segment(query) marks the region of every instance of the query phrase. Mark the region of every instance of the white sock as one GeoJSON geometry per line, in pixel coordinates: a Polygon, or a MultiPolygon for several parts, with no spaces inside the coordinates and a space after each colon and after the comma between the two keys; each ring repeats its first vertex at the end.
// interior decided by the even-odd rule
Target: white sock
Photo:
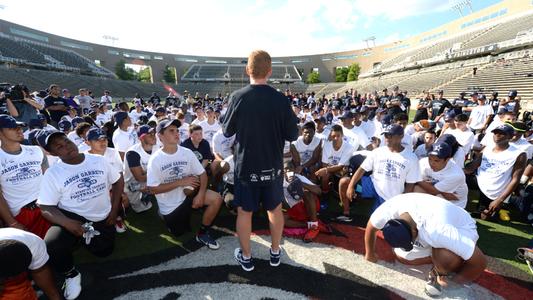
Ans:
{"type": "Polygon", "coordinates": [[[275,255],[279,254],[280,250],[279,252],[279,248],[277,251],[274,251],[271,247],[271,250],[272,254],[276,254],[275,255]]]}
{"type": "Polygon", "coordinates": [[[311,222],[307,222],[308,229],[310,229],[310,228],[318,226],[318,221],[313,222],[309,221],[311,222]]]}

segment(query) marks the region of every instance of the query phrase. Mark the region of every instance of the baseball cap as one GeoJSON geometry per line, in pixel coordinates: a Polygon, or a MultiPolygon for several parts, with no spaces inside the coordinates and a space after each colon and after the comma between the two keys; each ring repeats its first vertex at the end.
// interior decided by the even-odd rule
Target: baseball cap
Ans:
{"type": "Polygon", "coordinates": [[[46,116],[44,114],[40,113],[38,114],[37,115],[37,119],[41,120],[42,121],[46,120],[46,116]]]}
{"type": "Polygon", "coordinates": [[[322,124],[326,124],[326,118],[322,116],[323,117],[316,118],[314,121],[318,123],[319,122],[324,123],[322,124]]]}
{"type": "Polygon", "coordinates": [[[382,230],[384,238],[391,247],[396,248],[401,248],[406,251],[410,251],[413,249],[412,238],[412,233],[410,227],[405,220],[398,219],[390,219],[385,225],[382,230]]]}
{"type": "Polygon", "coordinates": [[[57,135],[61,135],[65,136],[66,135],[62,132],[55,130],[40,130],[36,135],[36,139],[38,144],[43,148],[48,151],[49,151],[49,143],[52,137],[57,135]]]}
{"type": "Polygon", "coordinates": [[[172,120],[161,120],[157,126],[156,131],[158,133],[160,133],[170,126],[173,125],[179,128],[181,126],[181,122],[179,120],[176,119],[172,120]]]}
{"type": "Polygon", "coordinates": [[[516,97],[518,93],[517,90],[510,90],[508,94],[509,97],[516,97]]]}
{"type": "Polygon", "coordinates": [[[164,107],[160,106],[156,108],[156,113],[166,113],[166,109],[164,107]]]}
{"type": "Polygon", "coordinates": [[[443,159],[451,157],[451,153],[452,151],[451,146],[444,142],[439,142],[434,144],[433,143],[431,150],[426,154],[431,155],[439,157],[437,158],[443,159]]]}
{"type": "Polygon", "coordinates": [[[384,108],[381,108],[381,107],[377,109],[376,112],[377,113],[382,113],[388,111],[384,108]]]}
{"type": "Polygon", "coordinates": [[[292,181],[288,184],[287,188],[287,192],[296,200],[300,200],[303,199],[304,194],[303,185],[302,181],[298,178],[299,177],[294,176],[292,181]]]}
{"type": "Polygon", "coordinates": [[[514,130],[512,126],[508,124],[502,124],[495,128],[490,132],[495,133],[501,133],[512,136],[513,134],[514,136],[514,130]]]}
{"type": "Polygon", "coordinates": [[[442,94],[445,92],[443,90],[439,90],[438,89],[437,94],[442,94]]]}
{"type": "Polygon", "coordinates": [[[519,121],[511,123],[510,124],[513,128],[515,131],[520,132],[522,133],[527,131],[528,129],[527,125],[523,122],[517,122],[519,121]]]}
{"type": "Polygon", "coordinates": [[[399,136],[404,134],[404,128],[401,126],[397,124],[390,124],[392,125],[388,125],[383,131],[382,134],[387,134],[399,136]]]}
{"type": "Polygon", "coordinates": [[[37,128],[42,129],[43,127],[43,121],[38,119],[30,119],[29,123],[28,124],[29,127],[33,128],[37,128]]]}
{"type": "Polygon", "coordinates": [[[64,132],[71,129],[72,127],[72,123],[67,120],[63,120],[59,122],[58,123],[58,127],[60,131],[64,132]]]}
{"type": "Polygon", "coordinates": [[[33,145],[33,142],[38,134],[40,133],[41,129],[33,129],[28,132],[27,144],[29,145],[33,145]]]}
{"type": "Polygon", "coordinates": [[[438,140],[438,142],[442,142],[447,144],[451,147],[452,147],[458,143],[456,137],[450,134],[445,134],[441,136],[440,136],[438,140]]]}
{"type": "Polygon", "coordinates": [[[472,97],[477,97],[479,94],[477,92],[473,92],[469,95],[472,97]]]}
{"type": "Polygon", "coordinates": [[[87,131],[86,136],[86,140],[91,141],[93,141],[101,139],[107,139],[107,135],[106,134],[103,130],[98,127],[92,127],[87,131]]]}
{"type": "Polygon", "coordinates": [[[71,122],[73,127],[75,128],[80,123],[84,122],[86,121],[82,118],[80,117],[77,117],[73,118],[71,122]]]}
{"type": "Polygon", "coordinates": [[[352,112],[348,110],[346,111],[344,111],[343,115],[338,118],[340,119],[352,118],[354,117],[352,112]]]}
{"type": "Polygon", "coordinates": [[[65,88],[65,89],[62,90],[62,94],[63,93],[69,92],[69,90],[65,88]]]}
{"type": "Polygon", "coordinates": [[[451,110],[449,111],[445,114],[444,120],[447,121],[453,121],[456,116],[455,111],[451,110]]]}
{"type": "Polygon", "coordinates": [[[509,108],[504,106],[500,106],[498,109],[497,115],[498,114],[503,114],[510,113],[514,114],[514,111],[513,110],[509,108]]]}
{"type": "Polygon", "coordinates": [[[141,138],[146,134],[150,133],[155,131],[155,129],[148,125],[143,125],[138,128],[137,133],[138,137],[141,138]]]}
{"type": "Polygon", "coordinates": [[[209,106],[207,107],[206,107],[205,111],[208,112],[214,112],[214,111],[213,107],[209,106]]]}
{"type": "Polygon", "coordinates": [[[0,128],[10,128],[25,127],[26,125],[25,123],[17,121],[11,116],[5,114],[1,114],[0,117],[0,128]]]}
{"type": "Polygon", "coordinates": [[[120,112],[115,113],[113,117],[115,121],[115,125],[119,127],[128,116],[128,113],[123,111],[118,111],[120,112]]]}

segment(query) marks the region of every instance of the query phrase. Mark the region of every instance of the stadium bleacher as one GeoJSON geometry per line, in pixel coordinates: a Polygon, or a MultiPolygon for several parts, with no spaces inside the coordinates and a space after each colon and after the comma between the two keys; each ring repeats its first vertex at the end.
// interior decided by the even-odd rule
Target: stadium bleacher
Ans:
{"type": "MultiPolygon", "coordinates": [[[[246,82],[250,80],[245,70],[245,64],[195,64],[188,69],[181,79],[184,81],[219,81],[246,82]]],[[[294,65],[272,65],[272,75],[270,78],[271,81],[284,81],[297,82],[302,80],[302,79],[294,65]]]]}

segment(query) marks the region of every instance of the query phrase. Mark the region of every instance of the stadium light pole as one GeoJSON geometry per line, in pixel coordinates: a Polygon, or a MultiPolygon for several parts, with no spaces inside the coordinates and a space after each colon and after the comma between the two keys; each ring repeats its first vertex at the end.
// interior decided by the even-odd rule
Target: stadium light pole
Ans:
{"type": "Polygon", "coordinates": [[[107,41],[111,41],[112,46],[115,46],[115,42],[119,40],[119,38],[113,36],[107,35],[103,35],[102,38],[107,41]]]}
{"type": "Polygon", "coordinates": [[[455,3],[451,8],[459,12],[462,18],[464,16],[463,11],[464,8],[468,7],[470,11],[470,13],[473,13],[472,2],[471,0],[462,0],[458,1],[455,1],[455,3]]]}

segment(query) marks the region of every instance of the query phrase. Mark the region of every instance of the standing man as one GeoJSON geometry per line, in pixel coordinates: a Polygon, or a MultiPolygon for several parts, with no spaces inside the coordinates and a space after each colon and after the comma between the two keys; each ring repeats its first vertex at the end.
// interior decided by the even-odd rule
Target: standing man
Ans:
{"type": "Polygon", "coordinates": [[[67,115],[67,109],[68,105],[65,99],[60,96],[61,91],[59,86],[55,84],[51,84],[49,88],[49,95],[44,99],[45,103],[45,107],[48,111],[50,115],[52,126],[56,127],[58,122],[60,121],[63,116],[67,115]]]}
{"type": "Polygon", "coordinates": [[[230,97],[229,106],[222,124],[224,135],[228,137],[236,134],[235,147],[235,204],[238,208],[238,214],[236,227],[241,248],[235,249],[234,256],[237,261],[245,271],[251,271],[255,268],[252,259],[250,240],[252,225],[251,221],[253,212],[258,210],[260,202],[268,212],[272,242],[270,253],[270,266],[276,266],[280,264],[281,251],[280,244],[284,225],[281,207],[281,200],[283,196],[283,150],[285,141],[295,141],[298,136],[297,119],[291,109],[288,99],[273,88],[267,85],[267,80],[272,75],[271,57],[266,51],[257,50],[252,52],[248,58],[246,71],[250,78],[250,85],[233,93],[230,97]]]}
{"type": "Polygon", "coordinates": [[[87,90],[84,88],[80,89],[79,90],[79,95],[75,96],[74,99],[79,104],[80,112],[79,110],[80,115],[84,115],[88,113],[91,108],[91,106],[93,99],[87,95],[87,90]]]}

